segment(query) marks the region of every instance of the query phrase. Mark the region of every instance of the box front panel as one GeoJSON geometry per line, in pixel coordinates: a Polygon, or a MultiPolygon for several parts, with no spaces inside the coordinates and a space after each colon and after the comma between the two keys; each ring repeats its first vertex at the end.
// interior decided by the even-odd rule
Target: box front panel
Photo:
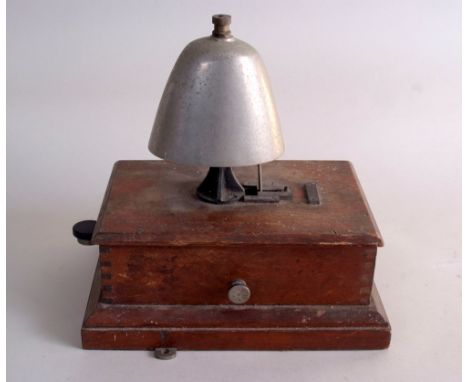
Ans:
{"type": "Polygon", "coordinates": [[[279,304],[283,305],[324,304],[368,304],[372,285],[376,248],[372,246],[340,246],[312,247],[300,245],[270,246],[259,246],[195,247],[152,247],[142,246],[132,247],[126,246],[100,247],[100,259],[102,279],[101,301],[106,303],[131,304],[232,304],[228,294],[235,280],[244,280],[251,293],[245,304],[279,304]]]}

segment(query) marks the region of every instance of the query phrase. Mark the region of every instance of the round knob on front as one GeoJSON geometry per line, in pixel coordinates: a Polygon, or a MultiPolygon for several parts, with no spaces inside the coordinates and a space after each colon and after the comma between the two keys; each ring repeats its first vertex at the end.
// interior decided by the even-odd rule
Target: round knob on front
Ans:
{"type": "Polygon", "coordinates": [[[229,290],[228,295],[230,301],[235,304],[243,304],[247,302],[249,300],[251,293],[249,288],[244,280],[234,280],[236,281],[232,282],[231,287],[229,290]]]}

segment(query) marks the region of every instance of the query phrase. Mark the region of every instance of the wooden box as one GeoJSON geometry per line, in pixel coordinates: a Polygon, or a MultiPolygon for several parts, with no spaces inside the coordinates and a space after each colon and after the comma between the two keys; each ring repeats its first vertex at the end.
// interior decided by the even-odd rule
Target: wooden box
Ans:
{"type": "MultiPolygon", "coordinates": [[[[343,161],[276,161],[263,166],[265,183],[271,181],[288,185],[292,192],[292,200],[278,203],[236,203],[225,205],[215,205],[200,201],[194,192],[207,170],[182,166],[163,161],[120,161],[115,165],[91,242],[100,246],[100,256],[82,329],[83,347],[90,349],[151,349],[165,347],[181,349],[376,349],[388,347],[390,339],[390,327],[373,282],[377,247],[382,245],[382,240],[351,164],[343,161]],[[251,297],[244,305],[230,303],[228,292],[233,280],[243,279],[251,290],[251,297]],[[320,201],[318,205],[308,204],[304,183],[316,183],[320,201]]],[[[255,168],[237,168],[236,173],[241,183],[255,180],[255,168]]]]}

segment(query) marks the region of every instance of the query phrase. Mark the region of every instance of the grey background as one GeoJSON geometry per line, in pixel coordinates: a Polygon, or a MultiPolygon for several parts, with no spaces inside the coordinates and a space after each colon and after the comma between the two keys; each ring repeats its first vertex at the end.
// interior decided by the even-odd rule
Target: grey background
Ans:
{"type": "Polygon", "coordinates": [[[460,380],[461,376],[460,202],[460,2],[451,0],[415,1],[362,0],[358,1],[108,1],[10,0],[7,4],[7,349],[8,380],[14,381],[125,381],[182,380],[225,381],[243,380],[386,381],[460,380]],[[106,352],[81,350],[79,330],[97,257],[97,248],[79,246],[70,235],[73,222],[97,216],[112,164],[119,159],[152,159],[146,148],[155,112],[166,80],[179,53],[189,41],[211,33],[210,15],[223,12],[233,14],[233,34],[257,47],[269,71],[287,147],[282,159],[347,159],[354,164],[387,245],[379,251],[375,278],[393,327],[393,342],[387,351],[349,352],[181,352],[174,362],[157,362],[149,352],[106,352]]]}

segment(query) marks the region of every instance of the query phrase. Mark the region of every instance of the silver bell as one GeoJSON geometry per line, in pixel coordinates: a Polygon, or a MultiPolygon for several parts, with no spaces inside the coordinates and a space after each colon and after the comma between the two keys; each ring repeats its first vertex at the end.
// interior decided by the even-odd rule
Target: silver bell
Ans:
{"type": "MultiPolygon", "coordinates": [[[[198,39],[190,43],[181,53],[172,71],[160,102],[149,143],[149,150],[155,155],[161,158],[183,164],[206,166],[223,169],[235,166],[247,166],[272,161],[282,154],[284,149],[280,126],[267,73],[260,57],[256,50],[248,44],[232,36],[230,29],[231,16],[225,15],[215,15],[212,20],[215,27],[211,36],[198,39]]],[[[239,199],[242,189],[235,195],[214,195],[224,200],[208,200],[212,197],[202,199],[221,203],[239,199]]],[[[227,171],[221,170],[211,175],[211,179],[228,177],[235,179],[234,175],[229,168],[227,171]]],[[[216,194],[220,190],[212,190],[216,194]]]]}

